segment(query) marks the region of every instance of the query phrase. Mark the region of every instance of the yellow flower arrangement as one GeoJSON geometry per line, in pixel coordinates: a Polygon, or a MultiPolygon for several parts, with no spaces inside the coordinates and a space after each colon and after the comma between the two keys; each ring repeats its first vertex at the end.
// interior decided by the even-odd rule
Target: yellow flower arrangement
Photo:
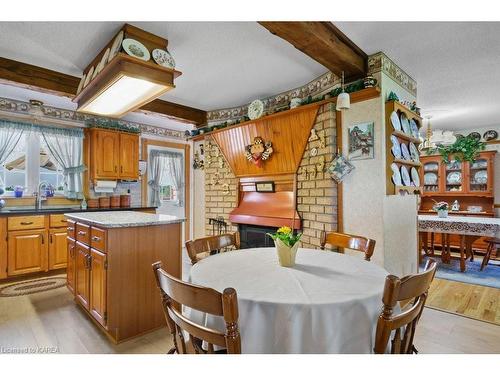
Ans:
{"type": "Polygon", "coordinates": [[[276,233],[272,234],[270,233],[266,233],[274,240],[279,239],[287,246],[291,248],[296,243],[300,240],[302,233],[300,233],[296,235],[293,234],[293,230],[290,227],[284,226],[278,229],[276,233]]]}

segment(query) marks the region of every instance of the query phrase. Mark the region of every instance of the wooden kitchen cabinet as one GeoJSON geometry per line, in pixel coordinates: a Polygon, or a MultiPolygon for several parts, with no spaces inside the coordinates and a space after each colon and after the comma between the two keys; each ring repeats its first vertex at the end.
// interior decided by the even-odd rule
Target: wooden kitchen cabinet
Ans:
{"type": "Polygon", "coordinates": [[[65,268],[67,265],[67,233],[66,228],[60,228],[56,229],[50,229],[49,232],[48,264],[48,269],[51,270],[65,268]]]}
{"type": "Polygon", "coordinates": [[[47,271],[48,267],[47,252],[47,231],[42,228],[37,230],[16,231],[8,233],[8,276],[15,276],[34,272],[47,271]]]}
{"type": "Polygon", "coordinates": [[[139,134],[126,133],[115,131],[94,128],[90,130],[90,165],[91,177],[93,180],[106,179],[110,180],[125,179],[138,179],[139,147],[139,134]]]}
{"type": "Polygon", "coordinates": [[[106,326],[106,320],[107,316],[106,312],[107,302],[107,263],[106,254],[103,253],[95,249],[91,248],[90,251],[90,304],[89,309],[90,313],[101,325],[106,326]]]}
{"type": "Polygon", "coordinates": [[[139,173],[138,169],[139,165],[139,138],[136,134],[132,134],[120,133],[120,151],[119,155],[120,165],[119,177],[124,178],[137,179],[139,173]]]}
{"type": "Polygon", "coordinates": [[[75,265],[76,253],[76,241],[71,238],[67,238],[67,286],[70,291],[74,296],[75,292],[75,278],[76,274],[75,269],[76,263],[75,265]]]}
{"type": "Polygon", "coordinates": [[[76,249],[75,262],[75,298],[85,309],[89,310],[90,286],[90,248],[87,246],[76,241],[75,251],[76,249]]]}

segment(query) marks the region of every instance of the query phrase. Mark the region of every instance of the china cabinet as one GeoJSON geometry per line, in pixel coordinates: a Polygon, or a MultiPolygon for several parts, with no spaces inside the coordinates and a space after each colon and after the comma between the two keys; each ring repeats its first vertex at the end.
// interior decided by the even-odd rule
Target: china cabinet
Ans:
{"type": "MultiPolygon", "coordinates": [[[[493,186],[494,176],[494,159],[496,151],[485,151],[480,153],[474,162],[457,162],[451,157],[451,162],[447,164],[442,162],[442,157],[438,155],[421,156],[422,166],[420,175],[423,185],[422,198],[418,214],[436,214],[433,209],[433,205],[437,202],[444,201],[448,203],[450,207],[449,215],[455,215],[485,217],[494,217],[494,190],[493,186]],[[457,209],[453,210],[451,208],[455,203],[457,209]]],[[[481,238],[473,244],[475,250],[481,252],[486,250],[486,243],[481,238]]],[[[449,235],[450,246],[458,248],[460,244],[459,236],[449,235]]],[[[441,246],[441,236],[432,235],[430,239],[430,245],[441,246]]]]}

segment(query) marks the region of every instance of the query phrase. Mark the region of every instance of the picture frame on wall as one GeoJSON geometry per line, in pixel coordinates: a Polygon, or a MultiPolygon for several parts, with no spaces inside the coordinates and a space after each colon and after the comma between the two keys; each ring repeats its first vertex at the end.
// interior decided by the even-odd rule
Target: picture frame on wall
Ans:
{"type": "Polygon", "coordinates": [[[365,123],[355,124],[348,127],[348,159],[353,161],[357,160],[372,159],[374,158],[374,123],[372,122],[365,123]]]}

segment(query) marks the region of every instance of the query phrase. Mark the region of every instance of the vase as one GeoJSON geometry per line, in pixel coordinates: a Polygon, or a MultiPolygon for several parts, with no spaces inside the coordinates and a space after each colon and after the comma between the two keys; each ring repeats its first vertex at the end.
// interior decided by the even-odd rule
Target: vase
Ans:
{"type": "Polygon", "coordinates": [[[447,218],[448,216],[448,210],[438,210],[438,217],[441,218],[447,218]]]}
{"type": "Polygon", "coordinates": [[[278,258],[279,264],[284,267],[292,267],[295,265],[295,261],[298,248],[299,242],[296,243],[291,247],[288,246],[279,239],[274,240],[278,258]]]}

